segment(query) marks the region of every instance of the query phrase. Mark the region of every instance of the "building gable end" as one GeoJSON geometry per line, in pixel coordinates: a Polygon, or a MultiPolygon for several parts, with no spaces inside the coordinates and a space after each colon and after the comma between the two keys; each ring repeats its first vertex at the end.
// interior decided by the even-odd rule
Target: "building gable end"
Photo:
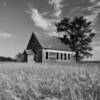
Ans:
{"type": "Polygon", "coordinates": [[[26,49],[30,49],[34,51],[35,52],[40,49],[42,49],[42,47],[37,38],[35,35],[35,34],[32,33],[31,37],[28,44],[26,49]]]}

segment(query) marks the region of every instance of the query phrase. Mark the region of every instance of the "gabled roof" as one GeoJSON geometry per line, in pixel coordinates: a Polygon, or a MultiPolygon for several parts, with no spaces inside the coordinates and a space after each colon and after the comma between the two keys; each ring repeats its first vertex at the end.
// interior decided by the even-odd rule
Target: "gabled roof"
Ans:
{"type": "Polygon", "coordinates": [[[70,47],[63,42],[62,39],[62,38],[54,36],[48,36],[47,34],[33,33],[32,34],[33,36],[34,34],[40,44],[42,48],[56,50],[67,51],[71,51],[70,47]]]}

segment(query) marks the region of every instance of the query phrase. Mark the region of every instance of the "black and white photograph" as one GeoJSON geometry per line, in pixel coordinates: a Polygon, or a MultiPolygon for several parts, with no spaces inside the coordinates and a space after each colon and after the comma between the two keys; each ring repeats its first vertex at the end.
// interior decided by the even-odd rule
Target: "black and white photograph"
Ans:
{"type": "Polygon", "coordinates": [[[100,0],[0,0],[0,100],[100,100],[100,0]]]}

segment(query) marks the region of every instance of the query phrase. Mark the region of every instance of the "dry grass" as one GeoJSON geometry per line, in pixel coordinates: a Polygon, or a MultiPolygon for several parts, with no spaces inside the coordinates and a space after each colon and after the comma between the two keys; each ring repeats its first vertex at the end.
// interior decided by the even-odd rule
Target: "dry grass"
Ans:
{"type": "Polygon", "coordinates": [[[65,65],[61,64],[38,64],[34,63],[29,64],[25,63],[0,63],[0,100],[38,100],[42,99],[45,100],[49,99],[50,100],[54,99],[61,100],[100,100],[100,73],[99,64],[97,65],[93,64],[69,64],[65,65]]]}

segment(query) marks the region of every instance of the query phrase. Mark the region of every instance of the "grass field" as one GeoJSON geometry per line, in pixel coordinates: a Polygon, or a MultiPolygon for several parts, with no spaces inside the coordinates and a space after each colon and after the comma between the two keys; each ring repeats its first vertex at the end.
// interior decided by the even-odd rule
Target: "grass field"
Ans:
{"type": "Polygon", "coordinates": [[[86,62],[78,64],[65,64],[67,65],[61,64],[51,64],[43,63],[45,64],[38,63],[40,64],[34,63],[29,64],[27,63],[18,63],[12,62],[14,63],[8,62],[2,63],[1,61],[0,66],[0,100],[43,100],[67,100],[100,100],[100,67],[99,69],[100,63],[98,62],[99,63],[93,62],[86,62]]]}

